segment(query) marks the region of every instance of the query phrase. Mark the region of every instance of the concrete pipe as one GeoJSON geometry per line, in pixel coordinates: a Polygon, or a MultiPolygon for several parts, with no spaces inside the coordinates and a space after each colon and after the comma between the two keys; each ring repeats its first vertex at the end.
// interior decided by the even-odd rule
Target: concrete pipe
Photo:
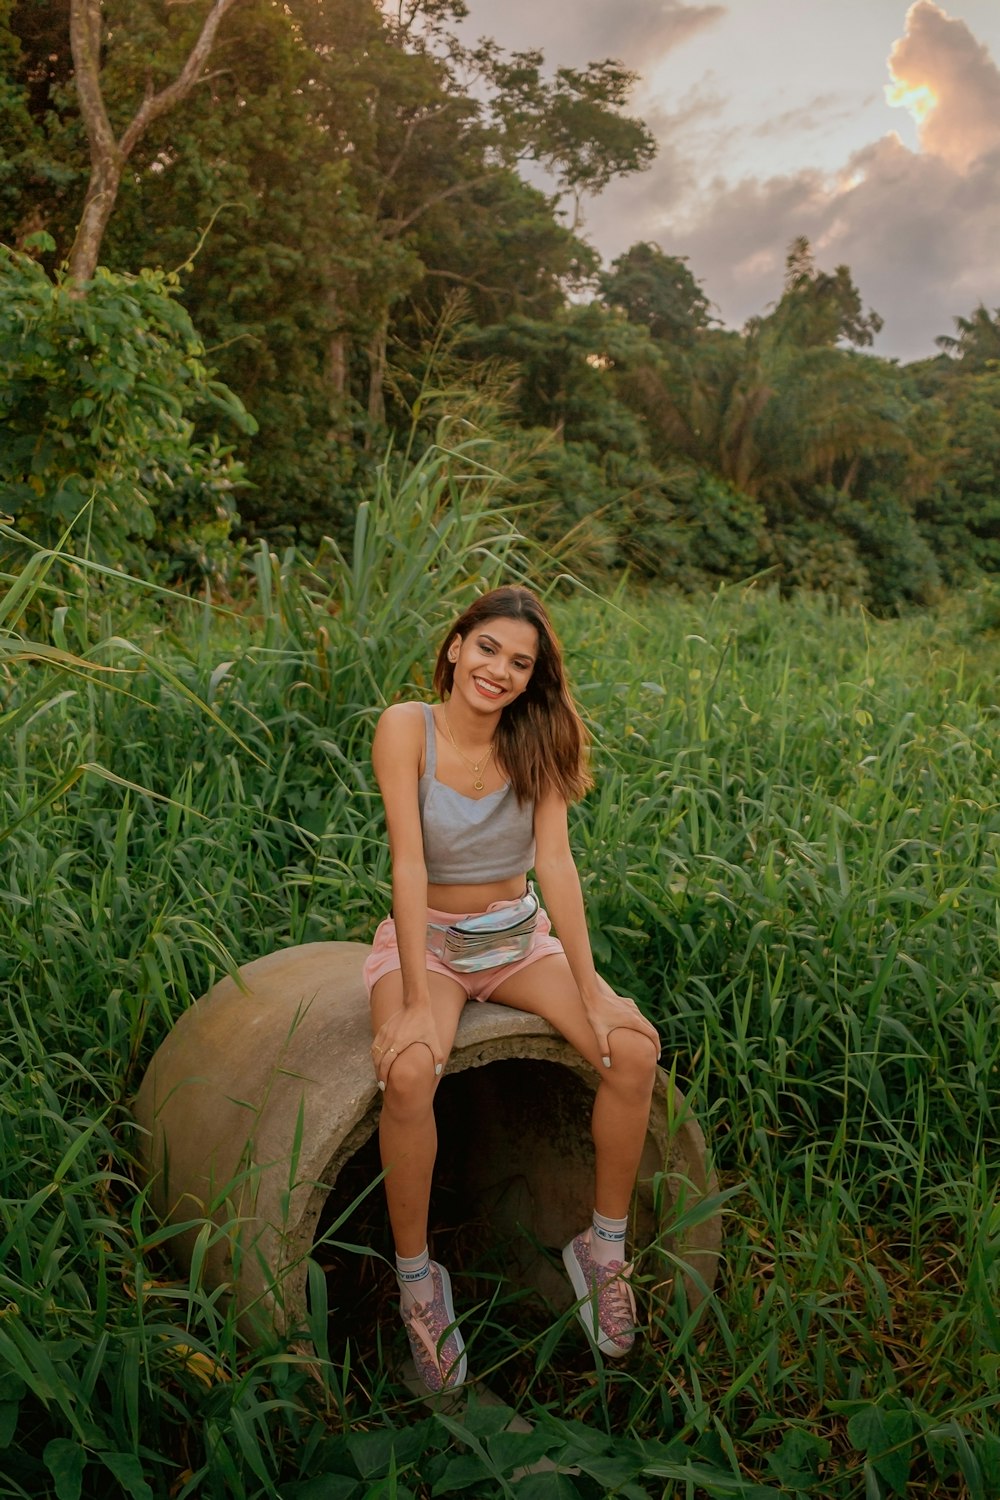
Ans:
{"type": "MultiPolygon", "coordinates": [[[[195,1255],[208,1286],[230,1285],[246,1332],[259,1338],[273,1330],[298,1334],[307,1326],[307,1258],[337,1265],[339,1307],[356,1300],[358,1278],[371,1278],[373,1261],[343,1248],[345,1243],[390,1251],[381,1188],[365,1193],[379,1171],[376,1129],[380,1099],[371,1070],[369,1013],[361,973],[367,945],[326,941],[276,951],[241,968],[239,983],[227,976],[182,1015],[151,1061],[134,1106],[156,1211],[178,1229],[171,1243],[175,1260],[189,1267],[195,1255]]],[[[559,1309],[572,1301],[557,1250],[590,1219],[594,1156],[588,1122],[597,1076],[545,1021],[502,1005],[469,1003],[463,1012],[454,1049],[438,1091],[439,1154],[432,1212],[432,1244],[453,1269],[475,1273],[479,1242],[504,1243],[503,1277],[538,1291],[559,1309]]],[[[639,1272],[653,1270],[656,1295],[667,1296],[676,1266],[683,1266],[688,1305],[698,1305],[714,1283],[721,1236],[720,1215],[699,1202],[716,1191],[714,1174],[706,1173],[704,1137],[682,1098],[661,1071],[635,1197],[633,1244],[660,1244],[639,1272]]]]}

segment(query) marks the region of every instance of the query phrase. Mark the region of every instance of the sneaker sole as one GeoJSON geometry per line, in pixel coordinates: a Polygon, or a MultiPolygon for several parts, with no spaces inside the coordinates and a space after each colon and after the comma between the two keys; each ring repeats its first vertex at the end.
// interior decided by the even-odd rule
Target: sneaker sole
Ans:
{"type": "Polygon", "coordinates": [[[467,1378],[467,1358],[463,1339],[455,1321],[455,1317],[450,1276],[446,1268],[435,1262],[440,1273],[443,1297],[451,1331],[448,1336],[454,1337],[459,1351],[460,1357],[450,1370],[442,1388],[443,1393],[449,1392],[464,1384],[467,1378]]]}
{"type": "Polygon", "coordinates": [[[577,1311],[578,1318],[591,1344],[605,1356],[616,1359],[624,1358],[632,1349],[620,1349],[602,1333],[597,1322],[596,1298],[586,1282],[583,1271],[573,1252],[572,1242],[562,1249],[562,1257],[568,1276],[580,1302],[577,1311]]]}

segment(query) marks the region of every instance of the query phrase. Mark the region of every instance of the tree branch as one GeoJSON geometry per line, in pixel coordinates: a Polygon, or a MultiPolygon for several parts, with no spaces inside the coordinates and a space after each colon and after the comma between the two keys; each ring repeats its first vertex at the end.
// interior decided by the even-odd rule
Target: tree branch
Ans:
{"type": "Polygon", "coordinates": [[[492,180],[498,174],[495,169],[451,185],[426,199],[404,218],[386,222],[391,233],[384,237],[391,238],[403,233],[427,211],[440,203],[492,180]]]}
{"type": "MultiPolygon", "coordinates": [[[[212,50],[218,29],[227,12],[241,0],[216,0],[205,20],[201,32],[177,78],[158,92],[147,96],[121,138],[118,146],[124,161],[152,122],[167,112],[188,95],[199,80],[199,75],[212,50]]],[[[92,6],[96,0],[88,0],[92,6]]]]}

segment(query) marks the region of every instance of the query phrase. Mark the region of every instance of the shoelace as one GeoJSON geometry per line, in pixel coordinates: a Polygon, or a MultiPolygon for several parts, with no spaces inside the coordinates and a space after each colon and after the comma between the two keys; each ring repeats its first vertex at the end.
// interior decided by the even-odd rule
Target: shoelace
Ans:
{"type": "Polygon", "coordinates": [[[611,1316],[631,1326],[634,1321],[635,1315],[629,1288],[624,1273],[605,1282],[600,1293],[609,1299],[611,1316]]]}
{"type": "Polygon", "coordinates": [[[446,1379],[457,1359],[453,1357],[446,1369],[444,1362],[448,1348],[448,1343],[454,1332],[450,1327],[446,1336],[444,1330],[447,1325],[444,1310],[436,1308],[435,1301],[422,1306],[418,1304],[404,1312],[404,1319],[423,1344],[430,1359],[440,1367],[446,1379]],[[442,1331],[436,1334],[430,1315],[434,1312],[438,1312],[442,1331]]]}

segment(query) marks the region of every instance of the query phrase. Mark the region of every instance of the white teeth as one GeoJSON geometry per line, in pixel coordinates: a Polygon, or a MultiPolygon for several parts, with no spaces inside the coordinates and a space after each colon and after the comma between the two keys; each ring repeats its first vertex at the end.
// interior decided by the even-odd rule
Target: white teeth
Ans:
{"type": "Polygon", "coordinates": [[[500,687],[480,679],[473,679],[478,687],[488,692],[494,696],[500,696],[504,690],[500,687]]]}

